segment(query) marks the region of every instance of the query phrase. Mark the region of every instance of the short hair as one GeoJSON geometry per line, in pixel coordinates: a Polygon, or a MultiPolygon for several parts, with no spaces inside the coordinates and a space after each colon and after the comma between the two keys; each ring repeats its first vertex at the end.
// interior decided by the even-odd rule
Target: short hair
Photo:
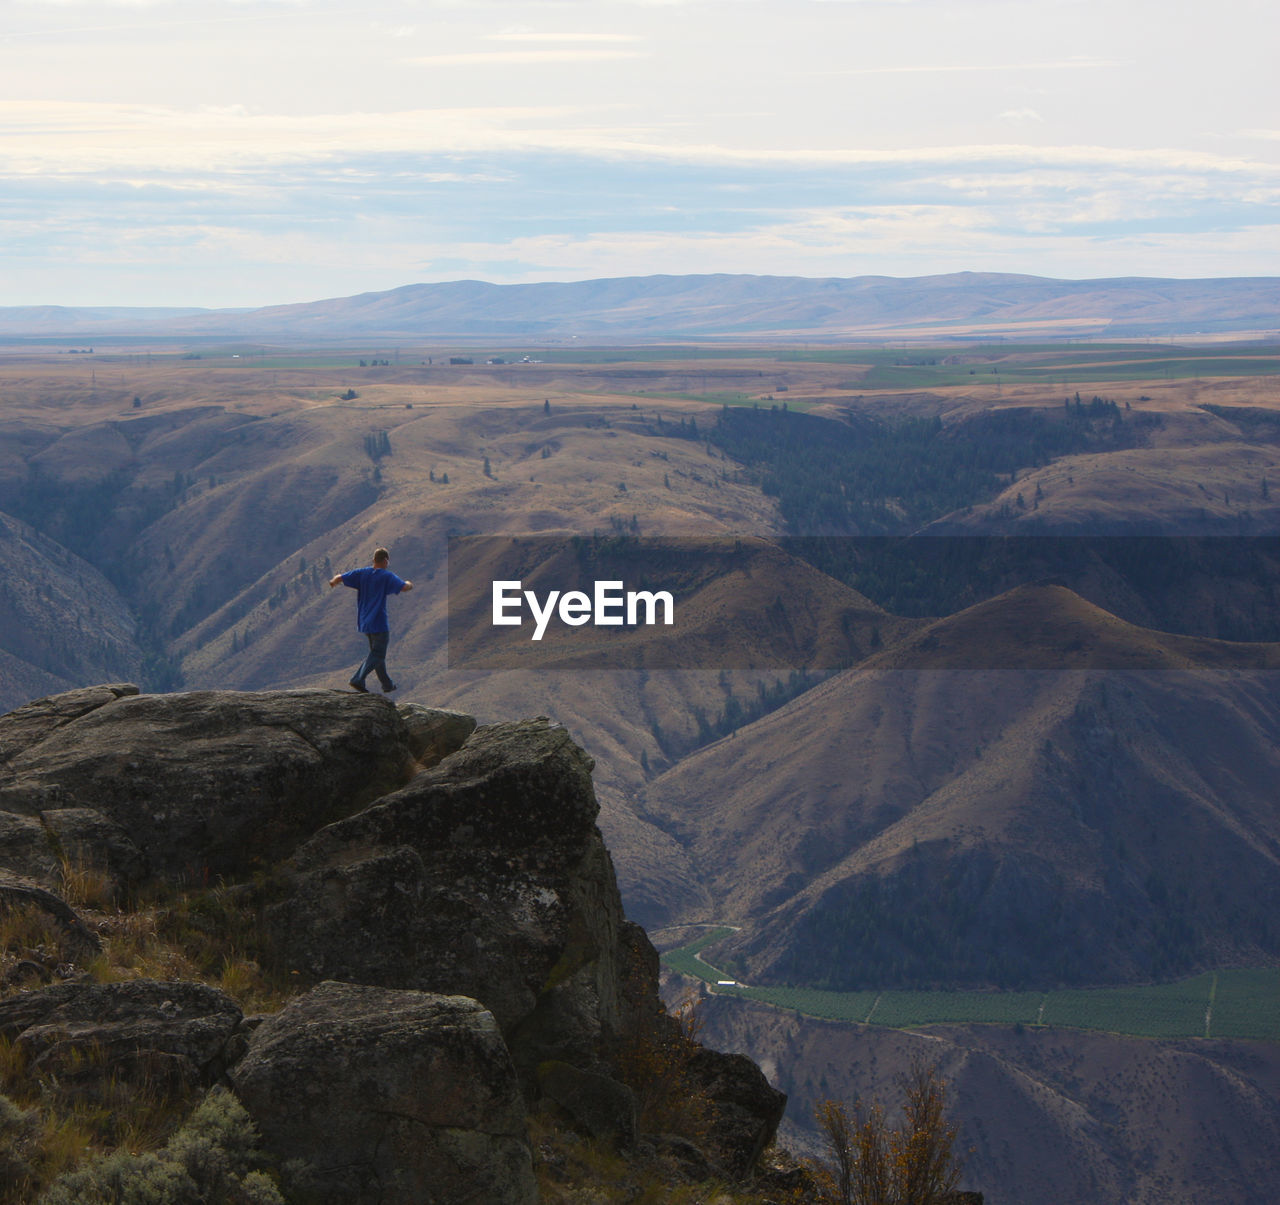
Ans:
{"type": "Polygon", "coordinates": [[[389,551],[384,547],[379,547],[374,550],[373,557],[373,561],[375,564],[379,561],[389,561],[389,551]]]}

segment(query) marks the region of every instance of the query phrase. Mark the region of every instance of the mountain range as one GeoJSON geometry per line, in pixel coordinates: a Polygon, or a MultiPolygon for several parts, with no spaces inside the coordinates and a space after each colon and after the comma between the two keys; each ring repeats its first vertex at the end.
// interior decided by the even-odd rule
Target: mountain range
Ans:
{"type": "Polygon", "coordinates": [[[1146,338],[1274,331],[1280,326],[1280,278],[1169,279],[1149,278],[1063,280],[1011,274],[965,272],[925,277],[802,278],[726,274],[634,277],[568,282],[500,285],[474,280],[418,284],[346,297],[249,309],[226,309],[39,306],[0,308],[0,337],[185,337],[294,342],[371,339],[527,342],[551,345],[618,341],[683,342],[693,338],[755,341],[1061,337],[1146,338]]]}

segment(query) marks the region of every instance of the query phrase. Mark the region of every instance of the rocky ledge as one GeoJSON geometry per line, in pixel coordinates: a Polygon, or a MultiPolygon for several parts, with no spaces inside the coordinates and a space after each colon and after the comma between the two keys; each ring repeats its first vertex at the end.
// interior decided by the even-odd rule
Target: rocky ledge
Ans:
{"type": "Polygon", "coordinates": [[[106,685],[42,699],[0,718],[0,910],[34,909],[60,937],[61,960],[19,959],[0,1007],[0,1031],[37,1071],[88,1067],[114,1082],[144,1075],[148,1084],[229,1085],[248,1110],[278,1166],[292,1168],[306,1199],[324,1202],[532,1202],[538,1199],[529,1134],[530,1118],[547,1118],[623,1150],[666,1150],[684,1140],[644,1132],[646,1076],[679,1075],[681,1094],[707,1102],[692,1161],[726,1178],[746,1178],[773,1135],[786,1102],[748,1059],[695,1047],[658,999],[658,957],[641,929],[625,920],[611,862],[598,830],[589,756],[546,717],[480,727],[464,715],[335,691],[142,693],[127,685],[106,685]],[[255,941],[295,989],[280,1012],[246,1018],[233,998],[215,986],[172,980],[95,981],[85,970],[99,939],[64,896],[68,866],[95,874],[107,894],[120,901],[215,883],[254,924],[255,941]]]}

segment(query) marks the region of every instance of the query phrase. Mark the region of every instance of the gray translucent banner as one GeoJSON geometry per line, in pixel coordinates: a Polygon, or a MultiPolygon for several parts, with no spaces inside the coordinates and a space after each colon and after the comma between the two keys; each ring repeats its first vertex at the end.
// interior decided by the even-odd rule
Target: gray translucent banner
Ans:
{"type": "Polygon", "coordinates": [[[830,671],[863,662],[889,669],[1280,669],[1280,537],[885,537],[676,539],[566,535],[456,537],[449,541],[448,664],[461,669],[638,669],[830,671]]]}

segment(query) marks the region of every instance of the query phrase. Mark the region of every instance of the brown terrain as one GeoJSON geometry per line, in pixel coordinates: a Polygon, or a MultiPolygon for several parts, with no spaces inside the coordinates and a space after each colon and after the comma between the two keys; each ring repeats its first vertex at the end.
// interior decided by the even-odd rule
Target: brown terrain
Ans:
{"type": "Polygon", "coordinates": [[[1280,1047],[1272,1042],[1132,1039],[1102,1033],[1052,1028],[952,1025],[896,1030],[813,1020],[746,1001],[714,998],[704,1006],[704,1039],[723,1049],[750,1053],[790,1099],[779,1139],[797,1151],[819,1151],[808,1119],[816,1102],[828,1098],[897,1100],[899,1079],[919,1056],[935,1063],[949,1082],[951,1115],[960,1124],[957,1145],[967,1159],[962,1183],[982,1190],[989,1205],[1019,1205],[1039,1201],[1138,1205],[1264,1201],[1274,1180],[1280,1137],[1280,1047]]]}
{"type": "MultiPolygon", "coordinates": [[[[704,439],[674,437],[682,421],[710,429],[727,394],[825,417],[939,415],[945,427],[1024,407],[1058,410],[1075,385],[995,379],[990,352],[969,384],[862,389],[866,366],[753,356],[449,366],[449,349],[377,351],[388,365],[359,369],[356,354],[192,351],[103,344],[91,355],[11,350],[0,357],[0,709],[94,681],[136,680],[148,688],[343,687],[361,653],[352,596],[324,584],[384,542],[415,592],[392,601],[391,669],[404,700],[467,710],[485,721],[544,714],[562,722],[595,759],[602,826],[630,915],[650,926],[705,920],[741,926],[726,950],[744,979],[843,986],[1129,983],[1280,959],[1279,699],[1274,645],[1249,648],[1214,639],[1212,585],[1187,601],[1179,631],[1112,580],[1019,586],[946,618],[902,619],[782,551],[768,564],[779,589],[813,601],[795,611],[786,647],[852,663],[792,685],[790,700],[717,741],[699,722],[784,681],[776,632],[751,626],[734,606],[744,591],[730,573],[712,575],[692,594],[691,669],[648,669],[642,648],[627,669],[576,669],[577,648],[561,637],[509,670],[449,666],[447,540],[451,535],[620,534],[778,538],[787,524],[758,480],[704,439]],[[842,637],[824,617],[857,616],[842,637]]],[[[876,1094],[924,1043],[946,1071],[987,1201],[1252,1201],[1280,1163],[1275,1053],[1269,1044],[1149,1041],[1100,1035],[947,1026],[912,1035],[797,1019],[744,1001],[717,1000],[708,1018],[711,1041],[752,1053],[804,1111],[817,1094],[876,1094]]],[[[1211,413],[1203,405],[1280,411],[1277,376],[1132,375],[1079,386],[1157,419],[1133,445],[1030,465],[982,501],[935,521],[949,532],[1146,531],[1248,516],[1253,534],[1277,530],[1280,446],[1267,423],[1211,413]]]]}

